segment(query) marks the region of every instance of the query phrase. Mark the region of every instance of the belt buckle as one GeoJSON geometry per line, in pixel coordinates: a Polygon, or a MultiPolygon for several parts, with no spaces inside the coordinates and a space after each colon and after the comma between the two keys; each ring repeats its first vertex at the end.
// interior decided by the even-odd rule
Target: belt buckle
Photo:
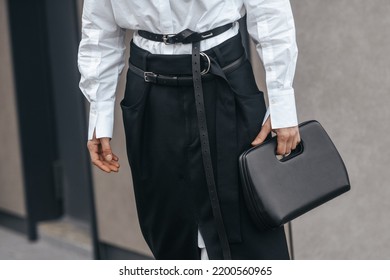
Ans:
{"type": "Polygon", "coordinates": [[[162,37],[162,39],[164,43],[164,44],[168,45],[173,43],[168,42],[168,39],[176,35],[174,34],[163,34],[162,37]]]}
{"type": "Polygon", "coordinates": [[[144,78],[145,82],[156,83],[157,81],[157,74],[156,74],[153,72],[144,72],[144,78]]]}
{"type": "Polygon", "coordinates": [[[207,67],[203,70],[202,70],[200,74],[203,75],[207,74],[209,72],[211,65],[211,61],[208,55],[203,52],[200,52],[200,55],[205,58],[206,58],[208,66],[207,64],[207,67]]]}

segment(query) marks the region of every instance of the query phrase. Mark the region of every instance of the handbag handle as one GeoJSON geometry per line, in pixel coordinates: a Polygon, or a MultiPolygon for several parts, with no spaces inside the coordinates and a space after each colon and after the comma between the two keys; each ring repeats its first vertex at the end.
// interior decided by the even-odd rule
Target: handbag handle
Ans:
{"type": "MultiPolygon", "coordinates": [[[[286,156],[283,156],[279,159],[277,159],[281,162],[285,162],[297,156],[298,156],[303,153],[304,149],[304,145],[303,142],[304,142],[301,138],[301,140],[298,144],[295,149],[290,152],[291,153],[286,156]]],[[[275,150],[275,155],[276,153],[276,148],[275,150]]]]}

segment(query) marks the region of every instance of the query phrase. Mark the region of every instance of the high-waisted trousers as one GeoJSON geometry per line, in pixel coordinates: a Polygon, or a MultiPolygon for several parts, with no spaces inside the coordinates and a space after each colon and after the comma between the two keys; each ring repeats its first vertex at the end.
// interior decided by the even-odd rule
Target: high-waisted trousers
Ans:
{"type": "MultiPolygon", "coordinates": [[[[222,252],[213,217],[203,166],[193,88],[191,84],[164,85],[147,82],[132,71],[128,69],[125,95],[121,102],[126,141],[127,154],[132,174],[137,212],[141,231],[148,246],[156,259],[201,259],[201,251],[198,245],[198,229],[203,237],[209,259],[223,259],[222,252]]],[[[251,147],[251,143],[259,132],[266,109],[263,92],[257,88],[250,63],[247,58],[232,72],[225,74],[220,70],[245,54],[240,33],[217,46],[205,51],[211,60],[212,68],[203,82],[204,99],[213,168],[222,215],[231,250],[232,259],[289,259],[284,229],[268,230],[259,230],[252,221],[244,201],[238,170],[238,156],[246,149],[251,147]]],[[[174,76],[191,75],[191,55],[157,55],[140,48],[131,42],[130,58],[129,63],[145,71],[174,76]]],[[[202,60],[202,67],[207,68],[207,60],[202,60]]]]}

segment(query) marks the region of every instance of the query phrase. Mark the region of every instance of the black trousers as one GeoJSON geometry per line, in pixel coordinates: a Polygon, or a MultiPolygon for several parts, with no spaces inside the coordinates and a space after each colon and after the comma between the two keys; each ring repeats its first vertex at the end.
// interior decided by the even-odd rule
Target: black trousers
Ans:
{"type": "MultiPolygon", "coordinates": [[[[197,232],[199,227],[204,239],[209,259],[222,259],[222,254],[213,218],[203,167],[198,131],[193,87],[189,85],[168,86],[150,83],[129,70],[127,76],[125,96],[121,102],[126,139],[127,153],[132,175],[138,216],[142,234],[156,259],[200,259],[200,251],[197,244],[197,232]]],[[[212,78],[203,81],[204,98],[210,143],[210,147],[221,209],[231,249],[232,259],[289,259],[285,235],[283,228],[270,231],[260,231],[252,222],[244,202],[238,174],[238,155],[248,147],[260,130],[262,121],[266,110],[263,93],[257,88],[250,63],[247,59],[234,71],[225,75],[216,72],[244,54],[240,34],[205,52],[212,60],[211,72],[216,73],[212,78]]],[[[137,47],[132,41],[131,48],[130,63],[143,70],[168,75],[191,75],[191,55],[156,55],[137,47]]]]}

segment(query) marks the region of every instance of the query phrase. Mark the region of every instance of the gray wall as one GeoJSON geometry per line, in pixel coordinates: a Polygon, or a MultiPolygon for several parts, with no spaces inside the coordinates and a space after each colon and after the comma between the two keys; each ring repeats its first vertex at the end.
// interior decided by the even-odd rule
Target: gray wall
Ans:
{"type": "Polygon", "coordinates": [[[334,141],[344,159],[350,174],[352,190],[348,193],[298,219],[293,226],[297,259],[390,259],[390,220],[387,215],[390,211],[390,192],[388,175],[390,168],[390,112],[388,108],[390,104],[390,6],[390,0],[359,1],[355,0],[291,0],[296,21],[299,55],[295,83],[299,120],[316,119],[321,122],[334,141]]]}

